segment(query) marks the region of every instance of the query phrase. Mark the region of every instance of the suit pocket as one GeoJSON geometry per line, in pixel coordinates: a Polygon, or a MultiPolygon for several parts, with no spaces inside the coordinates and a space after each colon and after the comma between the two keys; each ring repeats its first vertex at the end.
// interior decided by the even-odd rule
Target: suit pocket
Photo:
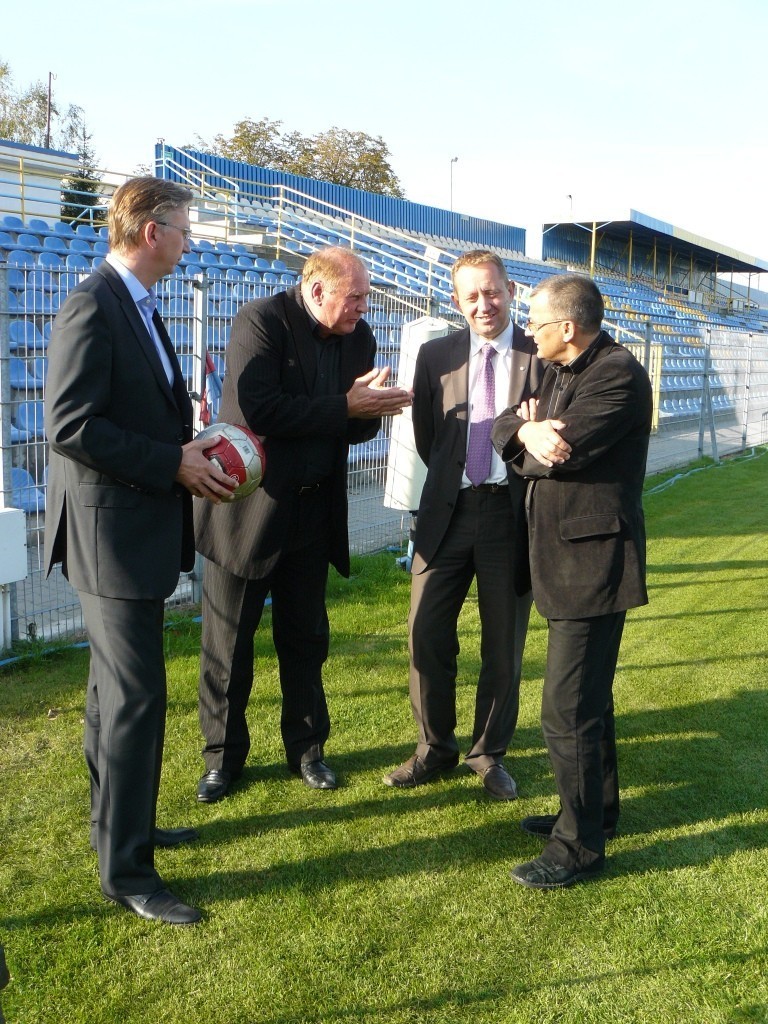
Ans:
{"type": "Polygon", "coordinates": [[[562,520],[560,524],[560,535],[563,540],[577,540],[589,537],[618,534],[621,530],[621,524],[619,516],[614,513],[605,513],[566,519],[562,520]]]}
{"type": "Polygon", "coordinates": [[[78,499],[81,506],[86,507],[132,509],[137,507],[143,495],[124,486],[81,482],[78,489],[78,499]]]}

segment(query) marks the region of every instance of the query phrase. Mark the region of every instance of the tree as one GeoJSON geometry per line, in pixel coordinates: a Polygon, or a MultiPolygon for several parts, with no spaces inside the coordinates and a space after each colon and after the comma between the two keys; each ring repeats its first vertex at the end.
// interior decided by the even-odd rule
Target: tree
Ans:
{"type": "MultiPolygon", "coordinates": [[[[41,80],[21,89],[16,86],[8,63],[0,59],[0,138],[29,145],[45,147],[47,142],[49,105],[48,88],[41,80]]],[[[54,148],[81,150],[76,148],[81,139],[81,132],[85,130],[82,107],[69,105],[64,114],[51,95],[50,110],[50,145],[54,148]]]]}
{"type": "Polygon", "coordinates": [[[236,123],[231,138],[218,134],[210,144],[198,137],[196,146],[182,146],[267,168],[283,171],[377,193],[402,198],[403,192],[398,179],[389,162],[389,150],[381,137],[374,138],[362,132],[333,127],[314,136],[304,136],[296,131],[281,135],[282,122],[265,117],[258,121],[246,118],[236,123]]]}
{"type": "Polygon", "coordinates": [[[313,138],[313,172],[308,176],[355,188],[403,199],[403,193],[399,181],[390,164],[388,147],[381,137],[374,138],[361,131],[352,131],[333,127],[313,138]]]}
{"type": "MultiPolygon", "coordinates": [[[[17,90],[8,64],[0,60],[0,138],[31,145],[45,146],[48,117],[48,88],[40,81],[32,84],[24,90],[17,90]]],[[[59,111],[52,102],[51,109],[52,124],[59,111]]]]}
{"type": "Polygon", "coordinates": [[[63,142],[66,148],[75,150],[79,157],[79,165],[77,173],[63,179],[61,197],[61,219],[66,222],[79,221],[91,223],[95,220],[105,220],[104,214],[98,215],[95,208],[101,204],[101,180],[94,167],[95,155],[92,146],[92,135],[88,133],[81,107],[71,105],[63,132],[63,142]]]}

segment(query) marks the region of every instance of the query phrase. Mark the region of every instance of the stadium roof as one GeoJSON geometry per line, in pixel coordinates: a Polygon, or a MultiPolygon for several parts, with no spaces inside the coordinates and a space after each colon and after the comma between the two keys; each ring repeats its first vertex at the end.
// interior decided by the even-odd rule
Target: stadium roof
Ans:
{"type": "Polygon", "coordinates": [[[592,232],[594,222],[599,233],[620,240],[628,241],[631,235],[634,241],[640,241],[651,245],[656,241],[663,241],[665,249],[675,241],[674,249],[677,254],[686,257],[692,256],[698,264],[708,264],[719,273],[768,273],[768,262],[719,244],[660,220],[630,209],[627,215],[593,221],[582,221],[574,220],[545,223],[542,228],[544,233],[555,227],[571,224],[592,232]]]}

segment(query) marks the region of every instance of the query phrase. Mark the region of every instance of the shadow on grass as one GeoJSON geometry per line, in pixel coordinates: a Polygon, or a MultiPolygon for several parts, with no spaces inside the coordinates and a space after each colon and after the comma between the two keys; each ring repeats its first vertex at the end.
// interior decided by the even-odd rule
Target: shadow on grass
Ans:
{"type": "MultiPolygon", "coordinates": [[[[710,952],[697,956],[667,959],[641,967],[594,973],[581,976],[553,977],[549,980],[534,984],[514,980],[514,971],[508,985],[482,986],[475,990],[446,988],[429,997],[400,1000],[385,1006],[379,1004],[358,1004],[326,1010],[318,1017],[305,1010],[299,1015],[290,1014],[272,1018],[272,1024],[340,1024],[351,1021],[387,1021],[390,1016],[401,1021],[404,1014],[413,1014],[415,1020],[444,1008],[466,1011],[468,1021],[472,1019],[472,1010],[481,1011],[485,1005],[541,993],[550,993],[560,999],[563,993],[581,987],[608,987],[608,991],[615,991],[617,982],[648,978],[674,977],[677,972],[696,973],[703,977],[713,965],[735,968],[761,961],[768,955],[768,947],[735,952],[710,952]]],[[[747,1024],[751,1022],[764,1022],[768,1017],[768,1003],[748,1003],[731,1009],[725,1024],[747,1024]]]]}

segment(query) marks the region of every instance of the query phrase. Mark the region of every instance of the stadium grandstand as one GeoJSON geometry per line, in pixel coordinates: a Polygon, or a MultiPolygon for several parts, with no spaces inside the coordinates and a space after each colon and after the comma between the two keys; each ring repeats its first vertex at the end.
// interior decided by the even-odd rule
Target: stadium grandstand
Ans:
{"type": "MultiPolygon", "coordinates": [[[[201,427],[214,419],[231,323],[240,305],[297,283],[306,257],[320,246],[341,245],[355,249],[369,268],[372,286],[368,319],[377,337],[379,365],[390,365],[396,375],[404,327],[423,317],[443,319],[446,331],[462,322],[451,302],[451,266],[458,254],[471,248],[489,248],[500,255],[517,286],[513,316],[525,317],[529,290],[546,276],[572,271],[593,275],[606,299],[606,328],[647,366],[654,388],[654,425],[648,472],[680,466],[704,454],[717,458],[768,441],[768,312],[765,295],[750,286],[754,275],[768,272],[768,264],[633,211],[617,219],[543,224],[541,259],[526,257],[526,234],[523,229],[169,146],[161,141],[156,145],[154,174],[188,185],[196,197],[191,214],[193,242],[175,274],[158,286],[160,308],[177,351],[201,427]]],[[[74,155],[0,141],[0,467],[3,507],[22,509],[26,517],[28,577],[10,588],[10,638],[47,639],[81,629],[78,597],[59,574],[44,582],[41,566],[47,468],[43,410],[47,350],[53,319],[69,291],[107,255],[106,211],[111,193],[128,175],[99,171],[97,193],[71,191],[79,162],[74,155]],[[62,179],[69,182],[63,219],[62,179]]],[[[402,513],[385,507],[383,499],[391,423],[385,423],[375,440],[352,448],[349,461],[350,539],[356,552],[402,546],[409,525],[402,513]]],[[[197,600],[199,572],[183,576],[172,602],[197,600]]]]}

